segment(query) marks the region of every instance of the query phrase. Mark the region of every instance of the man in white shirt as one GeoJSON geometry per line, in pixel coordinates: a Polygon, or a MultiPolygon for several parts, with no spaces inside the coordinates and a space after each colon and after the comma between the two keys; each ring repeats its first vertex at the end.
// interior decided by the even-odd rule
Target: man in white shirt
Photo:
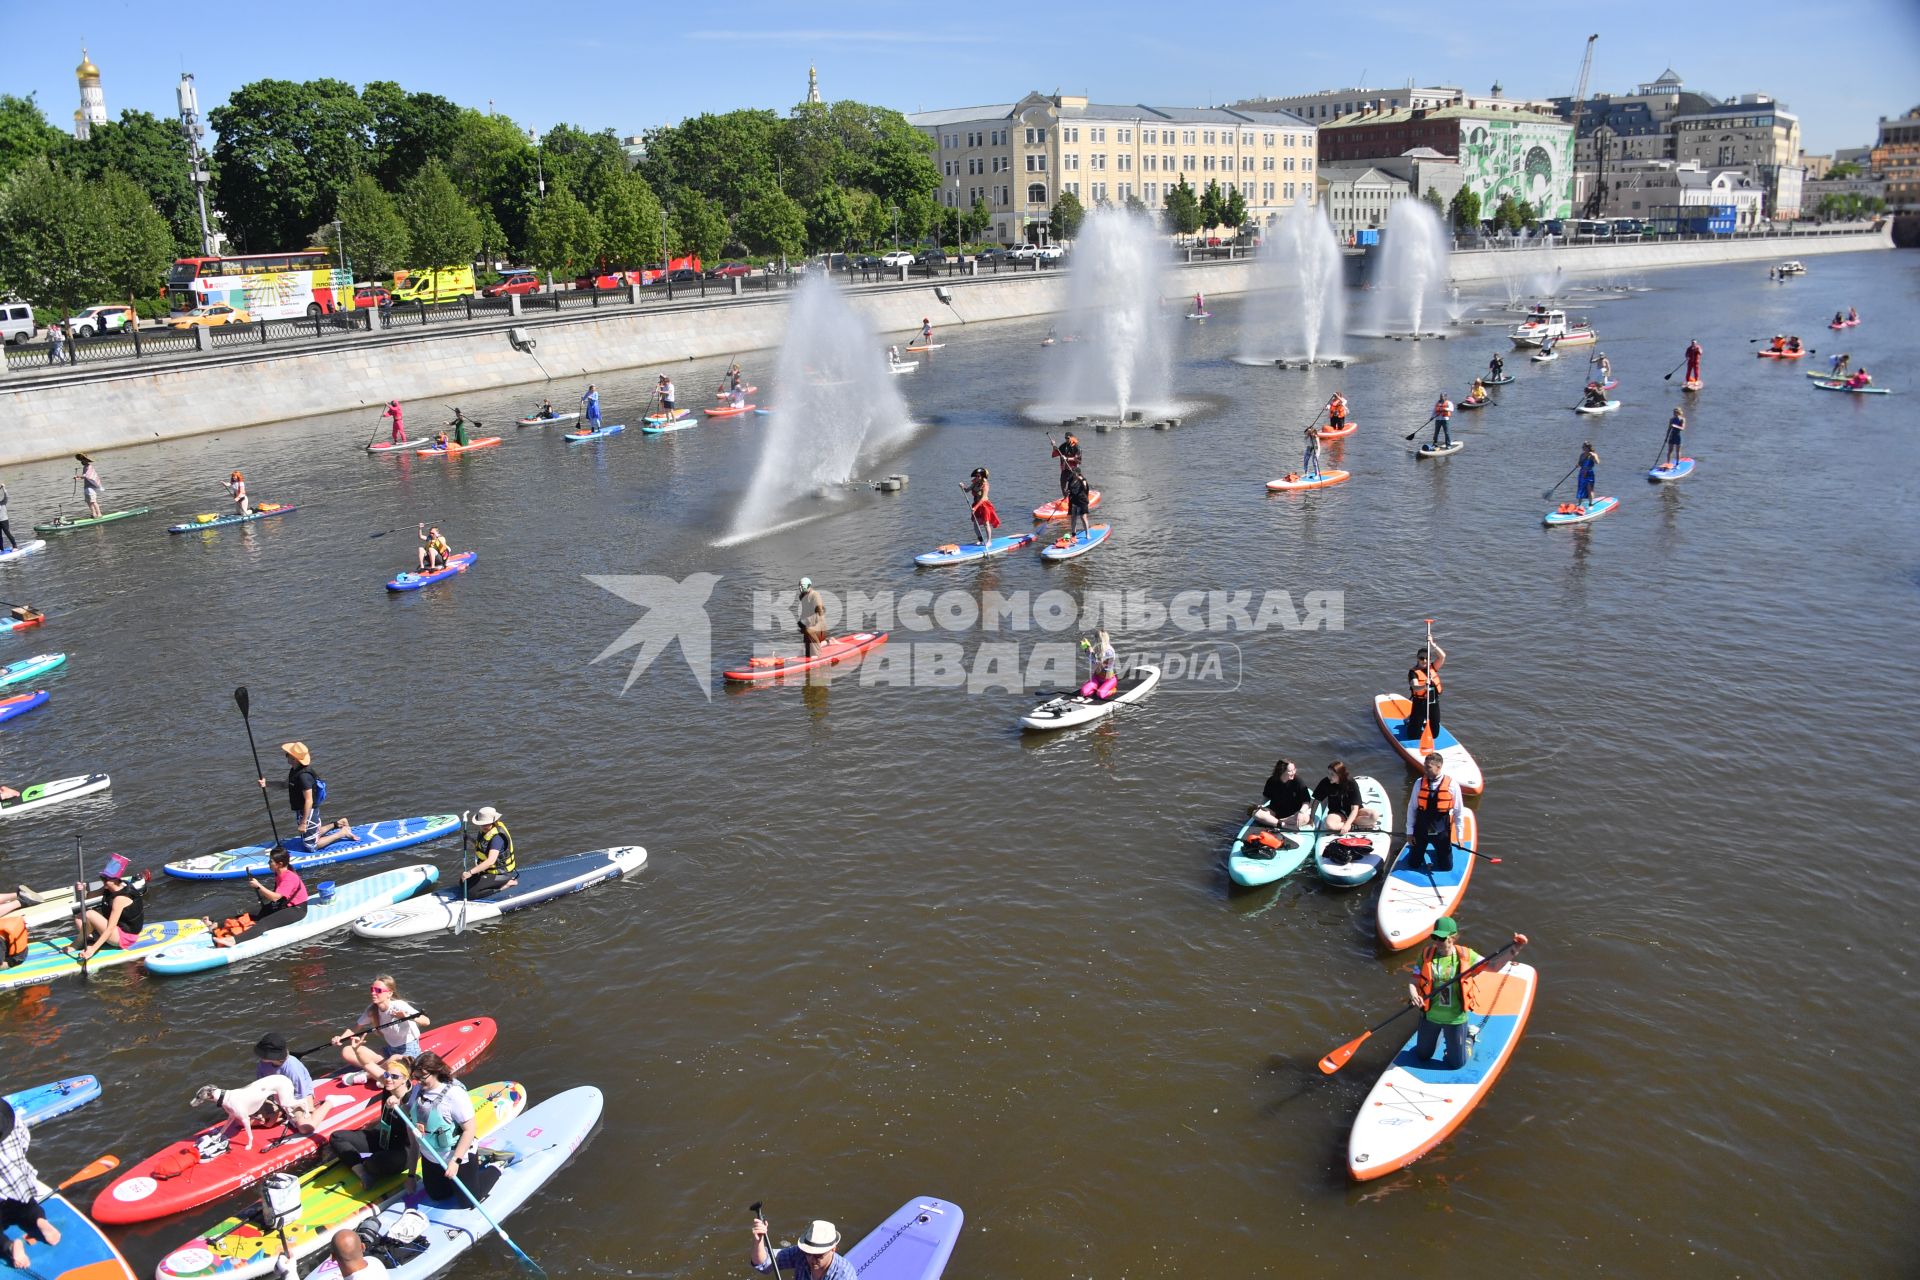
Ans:
{"type": "Polygon", "coordinates": [[[333,1250],[341,1275],[358,1275],[364,1280],[382,1280],[390,1274],[384,1263],[376,1258],[367,1258],[364,1243],[356,1231],[347,1229],[336,1232],[332,1239],[333,1250]]]}

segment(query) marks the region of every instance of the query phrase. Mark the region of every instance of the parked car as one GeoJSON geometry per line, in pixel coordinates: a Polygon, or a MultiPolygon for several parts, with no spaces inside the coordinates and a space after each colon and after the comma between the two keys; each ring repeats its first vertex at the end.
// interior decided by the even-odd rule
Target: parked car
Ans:
{"type": "Polygon", "coordinates": [[[138,318],[133,309],[125,304],[106,304],[85,308],[66,321],[71,332],[77,335],[97,337],[109,332],[124,332],[138,326],[138,318]]]}
{"type": "Polygon", "coordinates": [[[902,250],[895,250],[881,255],[880,261],[883,266],[889,268],[895,268],[913,266],[916,260],[915,255],[910,252],[902,250]]]}
{"type": "Polygon", "coordinates": [[[1010,260],[1014,257],[1012,251],[1004,247],[994,246],[981,251],[977,256],[978,260],[983,263],[997,263],[1010,260]]]}
{"type": "Polygon", "coordinates": [[[393,298],[387,289],[377,284],[356,286],[354,294],[354,308],[359,309],[387,309],[392,306],[393,298]]]}
{"type": "Polygon", "coordinates": [[[251,323],[252,317],[247,311],[222,303],[217,303],[173,315],[167,323],[175,330],[185,330],[197,327],[218,327],[251,323]]]}
{"type": "Polygon", "coordinates": [[[915,266],[928,270],[941,270],[958,259],[952,258],[941,249],[927,249],[916,254],[913,260],[915,266]]]}
{"type": "Polygon", "coordinates": [[[482,296],[489,298],[497,298],[512,295],[524,295],[538,292],[540,285],[539,279],[531,272],[513,272],[507,274],[500,280],[486,286],[481,290],[482,296]]]}
{"type": "Polygon", "coordinates": [[[711,269],[707,272],[708,278],[723,278],[750,277],[754,269],[745,263],[724,263],[711,269]]]}
{"type": "Polygon", "coordinates": [[[881,257],[870,254],[860,256],[854,260],[853,267],[858,270],[868,272],[881,269],[884,265],[881,257]]]}
{"type": "Polygon", "coordinates": [[[682,267],[673,269],[667,277],[672,283],[686,283],[690,282],[697,283],[703,275],[699,270],[689,267],[682,267]]]}
{"type": "Polygon", "coordinates": [[[1211,236],[1206,238],[1205,243],[1206,247],[1220,247],[1223,242],[1221,238],[1216,236],[1211,236]]]}
{"type": "Polygon", "coordinates": [[[0,336],[7,345],[19,345],[30,341],[38,335],[39,329],[31,304],[17,302],[0,303],[0,336]]]}
{"type": "Polygon", "coordinates": [[[470,265],[409,270],[395,270],[392,294],[398,302],[440,303],[471,296],[476,292],[475,273],[470,265]]]}
{"type": "Polygon", "coordinates": [[[1037,257],[1045,261],[1058,261],[1066,255],[1066,248],[1057,244],[1036,246],[1037,257]]]}
{"type": "Polygon", "coordinates": [[[1042,257],[1041,247],[1031,244],[1021,244],[1013,247],[1007,251],[1007,257],[1017,261],[1030,261],[1042,257]]]}

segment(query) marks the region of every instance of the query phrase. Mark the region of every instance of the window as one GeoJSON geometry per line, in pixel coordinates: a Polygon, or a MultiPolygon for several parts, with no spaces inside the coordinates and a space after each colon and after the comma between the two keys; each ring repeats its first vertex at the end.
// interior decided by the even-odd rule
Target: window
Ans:
{"type": "Polygon", "coordinates": [[[1241,185],[1241,193],[1244,199],[1249,200],[1253,199],[1254,189],[1254,184],[1251,182],[1243,182],[1241,185]]]}
{"type": "Polygon", "coordinates": [[[1288,201],[1292,201],[1295,197],[1296,191],[1295,184],[1291,182],[1284,183],[1284,196],[1288,201]]]}
{"type": "Polygon", "coordinates": [[[1076,153],[1068,153],[1062,157],[1063,169],[1069,171],[1077,171],[1080,166],[1080,156],[1076,153]]]}
{"type": "Polygon", "coordinates": [[[1078,197],[1080,193],[1080,185],[1076,182],[1069,182],[1062,185],[1065,191],[1078,197]]]}
{"type": "Polygon", "coordinates": [[[1192,171],[1197,168],[1195,155],[1192,153],[1187,153],[1182,156],[1183,164],[1179,167],[1184,171],[1192,171]]]}
{"type": "Polygon", "coordinates": [[[1162,156],[1162,168],[1166,171],[1170,172],[1175,170],[1175,157],[1171,154],[1166,154],[1162,156]]]}
{"type": "Polygon", "coordinates": [[[1301,159],[1299,168],[1303,171],[1312,171],[1314,167],[1314,159],[1310,156],[1301,159]]]}
{"type": "Polygon", "coordinates": [[[1272,203],[1275,198],[1275,184],[1271,182],[1262,183],[1262,200],[1267,203],[1272,203]]]}
{"type": "Polygon", "coordinates": [[[1285,157],[1283,165],[1284,170],[1290,172],[1295,170],[1295,157],[1285,157]]]}
{"type": "Polygon", "coordinates": [[[1132,138],[1133,130],[1129,128],[1118,129],[1116,141],[1124,144],[1132,142],[1132,138]]]}
{"type": "Polygon", "coordinates": [[[1182,135],[1181,140],[1184,145],[1194,145],[1196,141],[1196,131],[1191,129],[1182,130],[1182,135]]]}
{"type": "Polygon", "coordinates": [[[1090,185],[1091,196],[1097,205],[1107,202],[1107,185],[1103,183],[1095,183],[1090,185]]]}
{"type": "Polygon", "coordinates": [[[1142,157],[1141,164],[1141,168],[1145,171],[1156,171],[1157,167],[1157,156],[1151,154],[1147,154],[1142,157]]]}
{"type": "Polygon", "coordinates": [[[1275,170],[1276,162],[1273,156],[1262,157],[1261,163],[1261,167],[1263,171],[1271,172],[1275,170]]]}
{"type": "Polygon", "coordinates": [[[1047,156],[1043,154],[1030,154],[1025,157],[1026,161],[1026,171],[1031,173],[1038,172],[1045,172],[1047,168],[1047,156]]]}
{"type": "Polygon", "coordinates": [[[1251,172],[1254,168],[1254,160],[1252,156],[1243,156],[1241,160],[1241,169],[1245,172],[1251,172]]]}
{"type": "MultiPolygon", "coordinates": [[[[1263,135],[1263,142],[1266,147],[1271,148],[1276,145],[1276,136],[1273,132],[1268,132],[1263,135]]],[[[1289,146],[1291,144],[1289,135],[1289,146]]]]}
{"type": "Polygon", "coordinates": [[[1060,130],[1060,141],[1067,143],[1077,143],[1079,140],[1079,131],[1077,127],[1062,127],[1060,130]]]}
{"type": "Polygon", "coordinates": [[[1103,127],[1095,127],[1089,129],[1089,140],[1094,143],[1105,143],[1107,130],[1103,127]]]}
{"type": "Polygon", "coordinates": [[[1039,128],[1026,128],[1025,133],[1025,140],[1027,145],[1042,145],[1046,140],[1046,130],[1043,126],[1039,128]]]}
{"type": "Polygon", "coordinates": [[[1095,171],[1105,171],[1107,164],[1107,156],[1103,153],[1093,153],[1089,158],[1089,168],[1095,171]]]}
{"type": "Polygon", "coordinates": [[[1032,204],[1044,204],[1048,203],[1046,184],[1037,182],[1028,184],[1027,191],[1027,203],[1032,204]]]}
{"type": "Polygon", "coordinates": [[[1125,153],[1121,153],[1116,158],[1116,167],[1121,171],[1131,171],[1132,165],[1132,155],[1125,153]]]}
{"type": "Polygon", "coordinates": [[[1144,202],[1150,205],[1156,204],[1158,197],[1158,183],[1148,182],[1143,185],[1143,192],[1144,202]]]}
{"type": "Polygon", "coordinates": [[[1131,183],[1122,183],[1118,185],[1118,194],[1120,201],[1124,203],[1132,199],[1133,195],[1133,188],[1131,183]]]}
{"type": "Polygon", "coordinates": [[[1157,142],[1157,130],[1149,128],[1142,130],[1141,139],[1142,143],[1146,145],[1155,145],[1157,142]]]}
{"type": "Polygon", "coordinates": [[[1203,143],[1206,145],[1216,145],[1216,131],[1212,130],[1206,130],[1203,134],[1203,143]]]}
{"type": "Polygon", "coordinates": [[[1215,170],[1216,164],[1216,157],[1211,154],[1206,154],[1202,159],[1202,166],[1204,171],[1211,172],[1215,170]]]}

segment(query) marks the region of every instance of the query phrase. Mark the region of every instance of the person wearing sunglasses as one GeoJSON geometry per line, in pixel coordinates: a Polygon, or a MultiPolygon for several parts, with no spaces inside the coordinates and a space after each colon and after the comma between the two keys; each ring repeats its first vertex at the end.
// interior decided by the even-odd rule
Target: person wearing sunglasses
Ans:
{"type": "Polygon", "coordinates": [[[344,1083],[374,1083],[380,1088],[382,1105],[379,1120],[369,1128],[340,1130],[329,1137],[330,1157],[352,1168],[364,1186],[406,1171],[412,1162],[413,1138],[399,1113],[412,1083],[413,1058],[398,1054],[377,1061],[369,1069],[342,1077],[344,1083]]]}
{"type": "Polygon", "coordinates": [[[349,1068],[371,1072],[388,1056],[397,1054],[411,1058],[420,1055],[420,1033],[431,1025],[430,1019],[409,1002],[399,997],[395,980],[391,974],[379,974],[369,985],[370,1001],[352,1026],[332,1038],[332,1043],[340,1048],[343,1060],[349,1068]],[[384,1052],[368,1046],[364,1032],[377,1033],[384,1047],[384,1052]]]}

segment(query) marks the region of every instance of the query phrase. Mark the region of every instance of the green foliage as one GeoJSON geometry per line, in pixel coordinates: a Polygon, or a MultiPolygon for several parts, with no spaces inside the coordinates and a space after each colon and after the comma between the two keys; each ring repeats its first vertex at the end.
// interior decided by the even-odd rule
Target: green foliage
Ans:
{"type": "Polygon", "coordinates": [[[608,181],[594,209],[602,232],[599,252],[609,265],[637,268],[662,259],[662,221],[659,201],[644,179],[636,173],[624,173],[608,181]]]}
{"type": "Polygon", "coordinates": [[[1530,201],[1520,200],[1514,206],[1513,214],[1517,220],[1513,225],[1516,230],[1534,225],[1539,220],[1537,211],[1530,201]]]}
{"type": "Polygon", "coordinates": [[[846,192],[853,219],[855,240],[867,248],[875,247],[891,233],[892,217],[887,203],[871,191],[855,189],[846,192]]]}
{"type": "Polygon", "coordinates": [[[1225,195],[1221,201],[1222,225],[1237,229],[1246,223],[1247,207],[1243,196],[1237,186],[1230,184],[1225,189],[1225,195]]]}
{"type": "Polygon", "coordinates": [[[83,178],[98,178],[115,169],[138,183],[170,226],[178,255],[199,254],[201,246],[197,199],[190,179],[191,165],[186,140],[177,122],[160,119],[144,111],[126,110],[118,121],[94,125],[87,140],[67,140],[58,156],[61,166],[83,178]]]}
{"type": "Polygon", "coordinates": [[[442,163],[431,158],[402,187],[398,203],[400,214],[406,225],[411,265],[417,269],[473,264],[480,246],[483,231],[477,214],[455,188],[442,163]]]}
{"type": "Polygon", "coordinates": [[[853,211],[844,190],[836,185],[821,188],[807,208],[806,215],[808,244],[811,249],[838,251],[844,249],[852,238],[854,226],[853,211]]]}
{"type": "Polygon", "coordinates": [[[99,284],[107,290],[105,296],[119,300],[149,296],[161,292],[165,274],[176,253],[173,230],[141,185],[123,173],[111,169],[90,186],[89,203],[98,222],[99,284]]]}
{"type": "MultiPolygon", "coordinates": [[[[443,97],[428,93],[408,93],[392,81],[376,81],[365,85],[360,97],[370,117],[372,152],[368,168],[386,190],[396,190],[416,174],[432,159],[450,159],[465,127],[463,108],[443,97]]],[[[472,200],[480,194],[467,189],[462,193],[472,200]]]]}
{"type": "Polygon", "coordinates": [[[683,189],[675,194],[670,216],[671,232],[670,254],[674,256],[691,255],[699,257],[703,263],[719,260],[731,233],[730,225],[717,202],[688,189],[683,189]]]}
{"type": "Polygon", "coordinates": [[[390,277],[395,269],[409,265],[410,234],[397,202],[371,175],[359,174],[341,196],[337,213],[346,261],[358,280],[371,280],[390,277]]]}
{"type": "Polygon", "coordinates": [[[1192,187],[1183,176],[1177,184],[1166,193],[1165,216],[1169,230],[1180,235],[1190,235],[1198,231],[1203,224],[1201,206],[1192,187]]]}
{"type": "Polygon", "coordinates": [[[37,304],[58,310],[62,319],[80,307],[108,300],[134,299],[159,292],[173,250],[171,231],[137,183],[115,172],[93,181],[60,171],[42,157],[21,167],[0,190],[0,285],[37,304]]]}
{"type": "Polygon", "coordinates": [[[22,97],[0,93],[0,182],[33,160],[51,155],[61,148],[66,136],[49,125],[32,94],[22,97]]]}
{"type": "Polygon", "coordinates": [[[1224,220],[1221,190],[1217,181],[1209,180],[1200,198],[1198,207],[1200,219],[1200,229],[1212,228],[1220,225],[1224,220]]]}
{"type": "Polygon", "coordinates": [[[976,198],[971,208],[966,211],[962,220],[966,239],[978,241],[992,224],[992,212],[983,199],[976,198]]]}
{"type": "Polygon", "coordinates": [[[1521,213],[1521,202],[1516,201],[1511,194],[1501,196],[1495,207],[1490,220],[1495,231],[1503,229],[1516,231],[1524,228],[1527,218],[1521,213]]]}
{"type": "Polygon", "coordinates": [[[1833,165],[1828,169],[1826,177],[1830,179],[1843,179],[1859,177],[1862,171],[1859,165],[1852,162],[1841,162],[1833,165]]]}
{"type": "Polygon", "coordinates": [[[352,86],[336,79],[301,82],[262,80],[240,87],[226,103],[209,111],[207,120],[218,138],[214,148],[216,205],[224,215],[228,234],[244,251],[267,252],[297,246],[307,230],[333,218],[340,194],[365,165],[373,137],[373,116],[352,86]]]}
{"type": "Polygon", "coordinates": [[[751,201],[741,211],[735,223],[735,230],[741,241],[753,252],[781,256],[796,256],[804,251],[808,232],[806,216],[799,204],[777,189],[751,201]]]}
{"type": "Polygon", "coordinates": [[[1426,202],[1437,215],[1444,217],[1447,211],[1446,204],[1434,186],[1430,185],[1420,199],[1426,202]]]}
{"type": "Polygon", "coordinates": [[[1464,229],[1478,226],[1481,214],[1481,201],[1479,195],[1464,185],[1456,193],[1448,207],[1448,212],[1454,229],[1464,229]]]}
{"type": "Polygon", "coordinates": [[[598,220],[592,211],[565,187],[551,191],[535,208],[527,223],[526,257],[534,265],[562,276],[573,277],[593,266],[598,255],[602,234],[598,220]]]}
{"type": "Polygon", "coordinates": [[[917,243],[931,234],[941,213],[940,207],[931,196],[931,183],[928,189],[908,193],[894,203],[899,210],[899,229],[904,243],[917,243]]]}
{"type": "Polygon", "coordinates": [[[1049,219],[1051,238],[1055,241],[1070,241],[1076,238],[1086,215],[1086,211],[1076,195],[1063,190],[1050,210],[1049,219]]]}
{"type": "Polygon", "coordinates": [[[734,210],[744,210],[748,203],[776,189],[775,144],[783,123],[773,111],[741,110],[718,115],[705,114],[689,118],[676,125],[652,130],[645,135],[646,154],[638,168],[655,191],[693,188],[734,210]]]}

